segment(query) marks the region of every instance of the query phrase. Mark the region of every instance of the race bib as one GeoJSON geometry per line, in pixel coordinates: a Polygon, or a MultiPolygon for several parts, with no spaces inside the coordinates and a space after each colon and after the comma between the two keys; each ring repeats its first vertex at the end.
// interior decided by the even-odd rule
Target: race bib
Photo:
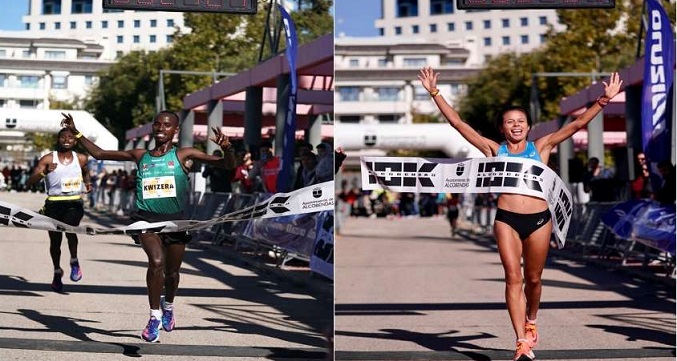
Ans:
{"type": "Polygon", "coordinates": [[[81,176],[76,178],[61,178],[60,183],[62,192],[67,193],[77,192],[81,191],[82,184],[82,180],[81,176]]]}
{"type": "Polygon", "coordinates": [[[152,199],[161,198],[176,197],[176,187],[175,178],[172,176],[164,176],[160,177],[144,178],[142,183],[143,189],[143,199],[152,199]]]}

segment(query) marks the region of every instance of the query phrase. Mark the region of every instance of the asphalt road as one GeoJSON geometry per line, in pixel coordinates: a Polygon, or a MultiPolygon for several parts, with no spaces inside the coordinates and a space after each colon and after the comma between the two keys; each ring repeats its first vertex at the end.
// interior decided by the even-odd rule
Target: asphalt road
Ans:
{"type": "MultiPolygon", "coordinates": [[[[335,317],[336,360],[508,360],[514,355],[514,335],[504,303],[503,272],[493,239],[468,234],[452,239],[445,218],[382,219],[350,218],[336,238],[335,317]]],[[[675,285],[645,280],[626,273],[561,257],[551,252],[543,277],[542,305],[538,316],[540,339],[535,356],[541,360],[609,360],[630,359],[653,360],[675,360],[675,285]]]]}
{"type": "MultiPolygon", "coordinates": [[[[62,247],[62,266],[66,271],[63,294],[55,293],[50,288],[53,271],[48,251],[49,243],[47,232],[1,226],[0,257],[0,360],[119,360],[128,357],[142,357],[146,360],[268,360],[275,359],[326,360],[326,339],[322,333],[333,327],[333,303],[330,285],[313,286],[313,282],[327,283],[301,275],[293,275],[294,271],[270,270],[227,249],[199,243],[191,244],[185,255],[179,292],[175,301],[177,325],[173,333],[161,332],[160,343],[145,343],[139,336],[149,317],[145,283],[146,257],[141,248],[126,236],[96,236],[80,235],[79,259],[85,276],[76,284],[68,279],[68,254],[65,238],[62,247]],[[323,288],[330,292],[316,292],[323,288]]],[[[4,201],[36,211],[43,205],[44,194],[5,193],[0,198],[4,201]]],[[[82,222],[110,227],[120,225],[117,219],[93,214],[82,222]]]]}

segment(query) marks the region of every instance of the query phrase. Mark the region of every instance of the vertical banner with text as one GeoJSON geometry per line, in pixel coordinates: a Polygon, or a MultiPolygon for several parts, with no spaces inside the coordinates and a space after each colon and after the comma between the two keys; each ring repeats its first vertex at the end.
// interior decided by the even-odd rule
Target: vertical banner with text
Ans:
{"type": "Polygon", "coordinates": [[[277,180],[277,190],[280,192],[287,192],[291,190],[294,158],[295,144],[296,120],[297,77],[296,72],[297,40],[296,32],[293,20],[287,11],[280,5],[278,5],[281,14],[287,40],[286,45],[286,56],[290,70],[290,85],[288,105],[285,120],[284,134],[283,153],[281,159],[280,171],[277,180]]]}
{"type": "Polygon", "coordinates": [[[648,20],[647,31],[645,39],[645,54],[642,105],[642,144],[644,151],[653,162],[670,159],[671,145],[671,134],[672,126],[670,116],[672,104],[669,100],[671,96],[673,84],[675,61],[674,37],[669,19],[664,9],[657,0],[646,0],[648,20]]]}

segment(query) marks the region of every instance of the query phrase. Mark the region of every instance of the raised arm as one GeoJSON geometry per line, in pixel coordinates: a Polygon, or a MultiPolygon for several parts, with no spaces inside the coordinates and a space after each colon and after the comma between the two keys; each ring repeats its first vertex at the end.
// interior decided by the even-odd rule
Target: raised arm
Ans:
{"type": "Polygon", "coordinates": [[[62,114],[64,118],[61,122],[62,127],[70,129],[83,147],[88,153],[98,160],[107,160],[130,161],[138,162],[138,161],[146,150],[137,149],[126,151],[121,151],[103,150],[94,143],[83,136],[83,134],[77,130],[74,124],[73,118],[71,114],[62,114]]]}
{"type": "Polygon", "coordinates": [[[617,72],[613,72],[609,79],[609,83],[603,82],[604,86],[604,94],[598,98],[596,102],[591,105],[586,111],[571,122],[566,124],[558,130],[537,140],[536,145],[539,150],[543,150],[549,153],[556,146],[573,135],[579,130],[586,127],[611,99],[619,93],[623,82],[617,72]]]}
{"type": "Polygon", "coordinates": [[[461,119],[459,115],[446,101],[439,93],[439,89],[437,89],[437,80],[440,73],[435,73],[431,67],[425,67],[420,70],[418,77],[422,85],[431,95],[435,103],[450,125],[456,129],[465,139],[476,147],[487,156],[490,157],[496,154],[499,145],[494,141],[482,136],[468,124],[461,119]]]}
{"type": "Polygon", "coordinates": [[[29,187],[41,180],[50,172],[56,169],[56,165],[53,161],[53,156],[51,152],[40,158],[40,159],[35,167],[34,166],[33,172],[26,182],[27,187],[29,187]]]}
{"type": "Polygon", "coordinates": [[[191,147],[183,148],[179,149],[178,154],[179,158],[183,164],[187,160],[194,160],[216,167],[228,169],[235,169],[236,163],[234,152],[227,136],[222,133],[220,129],[216,127],[211,127],[214,135],[209,139],[220,146],[225,156],[221,157],[206,154],[199,150],[191,147]]]}

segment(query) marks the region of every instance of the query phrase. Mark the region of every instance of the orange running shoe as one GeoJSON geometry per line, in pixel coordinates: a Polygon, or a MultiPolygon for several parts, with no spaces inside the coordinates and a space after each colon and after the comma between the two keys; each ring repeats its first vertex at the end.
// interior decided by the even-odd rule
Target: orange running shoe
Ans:
{"type": "Polygon", "coordinates": [[[516,352],[513,361],[532,361],[535,359],[535,355],[532,350],[530,343],[527,339],[519,339],[517,342],[516,352]]]}
{"type": "Polygon", "coordinates": [[[536,346],[538,342],[538,333],[536,323],[534,322],[527,321],[525,329],[525,336],[528,341],[529,341],[532,348],[536,346]]]}

